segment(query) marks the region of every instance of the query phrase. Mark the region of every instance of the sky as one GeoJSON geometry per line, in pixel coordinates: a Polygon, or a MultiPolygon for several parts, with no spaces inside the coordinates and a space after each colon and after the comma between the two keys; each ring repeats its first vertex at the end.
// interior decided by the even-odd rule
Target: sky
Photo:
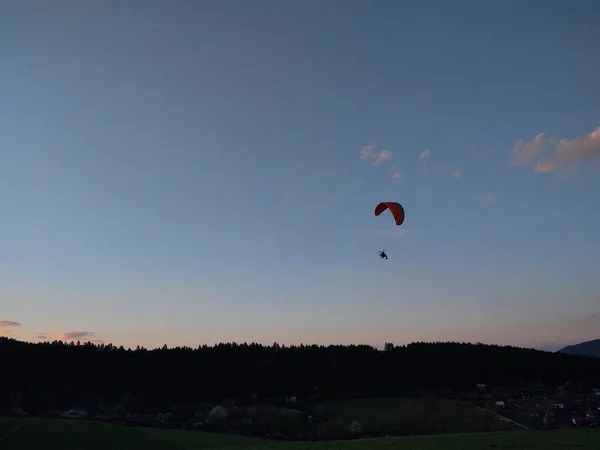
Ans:
{"type": "Polygon", "coordinates": [[[193,346],[233,341],[290,344],[405,344],[415,341],[467,341],[552,349],[600,337],[600,32],[600,4],[595,0],[534,2],[309,0],[301,2],[227,0],[106,2],[7,0],[0,9],[0,333],[22,340],[77,339],[128,346],[193,346]],[[374,217],[374,207],[381,201],[399,201],[406,210],[406,222],[398,228],[389,213],[374,217]],[[377,257],[384,247],[390,260],[377,257]]]}

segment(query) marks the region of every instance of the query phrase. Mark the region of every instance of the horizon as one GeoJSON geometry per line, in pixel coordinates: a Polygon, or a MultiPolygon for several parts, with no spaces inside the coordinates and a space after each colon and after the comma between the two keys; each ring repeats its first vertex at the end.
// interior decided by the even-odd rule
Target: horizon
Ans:
{"type": "MultiPolygon", "coordinates": [[[[248,345],[257,345],[267,348],[278,344],[282,349],[287,348],[311,347],[315,346],[328,348],[329,347],[346,347],[359,346],[368,347],[378,351],[385,351],[386,344],[391,344],[395,347],[405,347],[418,344],[430,345],[445,344],[472,345],[481,345],[503,347],[508,347],[527,350],[533,350],[554,353],[561,351],[562,349],[557,350],[529,347],[508,345],[491,344],[482,342],[438,341],[416,341],[403,344],[396,344],[392,342],[387,342],[381,345],[361,344],[307,344],[302,342],[288,345],[278,342],[266,343],[250,341],[242,341],[218,342],[211,344],[199,344],[195,346],[179,345],[170,346],[166,344],[153,347],[146,347],[142,345],[128,346],[115,344],[111,342],[107,342],[95,340],[75,339],[67,340],[55,339],[51,339],[32,341],[23,341],[10,336],[2,335],[0,339],[5,339],[27,344],[50,344],[57,342],[67,345],[76,344],[80,345],[109,346],[116,348],[123,347],[124,350],[131,351],[136,351],[138,347],[142,350],[149,351],[161,350],[165,348],[170,349],[184,348],[195,350],[205,347],[211,348],[224,345],[235,345],[239,346],[248,345]]],[[[596,341],[600,339],[596,339],[591,341],[581,342],[581,344],[596,341]]]]}
{"type": "Polygon", "coordinates": [[[0,335],[30,342],[76,338],[131,347],[190,346],[238,341],[312,345],[382,345],[386,342],[461,341],[555,350],[600,337],[600,236],[600,115],[599,2],[549,2],[542,8],[516,1],[483,5],[475,1],[418,3],[339,1],[279,4],[271,1],[144,2],[143,6],[96,4],[65,1],[51,7],[9,0],[0,19],[0,85],[5,93],[0,106],[0,254],[0,335]],[[398,228],[388,210],[376,217],[373,209],[381,201],[399,201],[406,210],[406,221],[398,228]],[[385,247],[390,260],[380,260],[376,252],[385,247]]]}

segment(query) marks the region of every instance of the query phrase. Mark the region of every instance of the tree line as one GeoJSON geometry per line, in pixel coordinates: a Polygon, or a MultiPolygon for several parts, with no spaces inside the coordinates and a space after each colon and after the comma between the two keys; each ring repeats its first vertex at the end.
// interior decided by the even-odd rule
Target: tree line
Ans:
{"type": "Polygon", "coordinates": [[[241,402],[251,397],[272,398],[279,396],[297,396],[299,402],[313,402],[325,399],[405,395],[420,389],[472,390],[477,383],[526,387],[534,383],[563,383],[570,380],[580,380],[600,386],[600,359],[507,346],[450,342],[418,343],[402,346],[387,343],[383,351],[366,345],[294,346],[224,343],[213,346],[162,348],[151,350],[141,347],[131,350],[109,344],[51,342],[29,343],[0,337],[0,410],[19,406],[29,411],[50,410],[102,404],[126,403],[129,409],[141,412],[159,411],[172,405],[191,405],[203,402],[220,402],[228,398],[241,402]]]}

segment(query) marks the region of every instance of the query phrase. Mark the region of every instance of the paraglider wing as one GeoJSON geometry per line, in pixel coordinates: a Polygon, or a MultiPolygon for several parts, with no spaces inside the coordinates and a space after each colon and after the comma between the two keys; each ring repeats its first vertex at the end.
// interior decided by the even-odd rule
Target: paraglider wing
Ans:
{"type": "Polygon", "coordinates": [[[378,216],[387,209],[389,209],[395,219],[396,225],[400,226],[404,222],[405,216],[404,208],[398,203],[394,202],[382,202],[377,205],[375,209],[375,216],[378,216]]]}

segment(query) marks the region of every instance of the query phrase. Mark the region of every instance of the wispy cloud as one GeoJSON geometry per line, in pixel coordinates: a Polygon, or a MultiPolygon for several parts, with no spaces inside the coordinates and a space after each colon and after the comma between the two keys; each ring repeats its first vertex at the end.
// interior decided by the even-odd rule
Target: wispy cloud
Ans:
{"type": "Polygon", "coordinates": [[[96,333],[89,331],[71,331],[69,332],[64,332],[57,335],[57,340],[68,342],[78,340],[83,340],[93,342],[103,342],[100,340],[94,338],[96,333]]]}
{"type": "Polygon", "coordinates": [[[4,320],[0,321],[0,335],[9,336],[11,336],[14,329],[20,327],[22,324],[19,322],[8,320],[4,320]]]}
{"type": "Polygon", "coordinates": [[[600,160],[600,127],[599,127],[585,136],[571,139],[548,137],[545,133],[539,134],[531,140],[527,142],[520,140],[516,143],[512,150],[512,156],[511,165],[515,166],[532,165],[535,173],[543,173],[556,172],[578,162],[596,160],[600,160]],[[544,157],[542,152],[547,148],[552,148],[550,154],[544,157]]]}
{"type": "Polygon", "coordinates": [[[511,164],[513,166],[523,166],[531,163],[534,159],[544,148],[549,143],[545,133],[539,134],[529,141],[518,140],[511,151],[512,155],[511,164]]]}
{"type": "Polygon", "coordinates": [[[357,187],[361,187],[363,185],[364,181],[361,179],[360,179],[356,181],[355,186],[357,187]]]}
{"type": "Polygon", "coordinates": [[[407,235],[408,234],[408,230],[404,229],[382,229],[378,230],[376,230],[372,233],[376,236],[381,237],[402,237],[407,235]]]}
{"type": "Polygon", "coordinates": [[[385,149],[377,151],[374,143],[363,147],[361,150],[360,155],[361,159],[368,159],[372,160],[374,165],[378,165],[382,162],[390,159],[393,153],[389,150],[385,150],[385,149]]]}
{"type": "Polygon", "coordinates": [[[361,158],[362,159],[366,159],[371,158],[374,152],[375,147],[374,143],[362,147],[360,154],[361,158]]]}
{"type": "Polygon", "coordinates": [[[462,174],[461,170],[454,167],[448,166],[446,166],[439,169],[439,173],[443,176],[449,176],[456,179],[457,178],[461,178],[462,174]]]}
{"type": "Polygon", "coordinates": [[[534,168],[535,172],[540,173],[554,172],[561,167],[566,166],[579,161],[584,161],[596,159],[600,159],[600,126],[586,136],[569,140],[567,139],[561,139],[555,147],[553,152],[548,159],[538,162],[534,168]]]}
{"type": "Polygon", "coordinates": [[[393,153],[389,150],[380,150],[376,157],[374,164],[377,165],[381,163],[383,161],[390,159],[393,153]]]}
{"type": "Polygon", "coordinates": [[[400,169],[395,166],[394,166],[388,171],[392,174],[392,178],[394,179],[398,179],[402,178],[402,172],[400,169]]]}
{"type": "Polygon", "coordinates": [[[37,338],[35,339],[41,340],[43,341],[48,340],[48,335],[45,333],[37,333],[35,337],[37,338]]]}
{"type": "Polygon", "coordinates": [[[482,198],[480,198],[480,200],[484,206],[487,206],[493,203],[502,197],[502,193],[489,193],[482,198]]]}
{"type": "Polygon", "coordinates": [[[418,162],[424,167],[425,167],[429,158],[431,154],[431,152],[429,148],[425,148],[419,155],[418,158],[418,162]]]}
{"type": "Polygon", "coordinates": [[[599,321],[600,319],[600,312],[598,311],[596,311],[588,316],[587,319],[589,321],[599,321]]]}

